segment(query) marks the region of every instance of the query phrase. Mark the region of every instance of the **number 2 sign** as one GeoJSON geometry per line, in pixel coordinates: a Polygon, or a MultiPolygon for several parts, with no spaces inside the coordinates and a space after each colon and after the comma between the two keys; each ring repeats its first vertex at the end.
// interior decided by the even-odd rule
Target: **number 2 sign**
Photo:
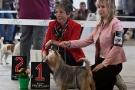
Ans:
{"type": "Polygon", "coordinates": [[[28,69],[27,68],[27,57],[25,56],[12,56],[12,65],[11,78],[13,80],[17,80],[17,78],[15,74],[18,74],[19,73],[19,69],[24,68],[28,69]]]}
{"type": "Polygon", "coordinates": [[[31,82],[31,89],[50,89],[50,70],[48,65],[44,62],[31,62],[31,77],[32,75],[31,82]]]}

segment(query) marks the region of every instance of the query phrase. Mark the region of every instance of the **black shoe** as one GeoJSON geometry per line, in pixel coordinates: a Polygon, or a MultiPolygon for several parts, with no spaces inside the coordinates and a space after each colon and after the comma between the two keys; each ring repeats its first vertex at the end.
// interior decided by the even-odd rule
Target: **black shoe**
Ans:
{"type": "Polygon", "coordinates": [[[6,40],[7,43],[12,44],[16,44],[11,40],[6,40]]]}

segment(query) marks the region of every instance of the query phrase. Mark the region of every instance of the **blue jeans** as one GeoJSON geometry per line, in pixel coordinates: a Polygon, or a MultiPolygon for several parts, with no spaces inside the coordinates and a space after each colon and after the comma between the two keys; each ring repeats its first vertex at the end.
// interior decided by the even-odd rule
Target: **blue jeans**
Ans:
{"type": "MultiPolygon", "coordinates": [[[[7,32],[6,34],[6,32],[3,24],[0,24],[0,34],[3,38],[4,36],[4,40],[12,40],[13,36],[14,29],[14,25],[8,25],[7,32]]],[[[7,18],[12,19],[13,17],[11,13],[0,13],[0,18],[7,18]]],[[[0,11],[11,11],[8,9],[4,9],[4,8],[0,11]]]]}

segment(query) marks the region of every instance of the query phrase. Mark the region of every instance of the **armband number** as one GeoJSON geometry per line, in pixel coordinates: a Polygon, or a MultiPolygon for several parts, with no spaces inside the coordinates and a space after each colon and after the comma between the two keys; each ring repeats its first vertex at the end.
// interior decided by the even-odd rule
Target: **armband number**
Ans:
{"type": "Polygon", "coordinates": [[[116,31],[114,34],[114,46],[121,46],[122,48],[123,42],[123,34],[125,34],[121,31],[116,31]]]}

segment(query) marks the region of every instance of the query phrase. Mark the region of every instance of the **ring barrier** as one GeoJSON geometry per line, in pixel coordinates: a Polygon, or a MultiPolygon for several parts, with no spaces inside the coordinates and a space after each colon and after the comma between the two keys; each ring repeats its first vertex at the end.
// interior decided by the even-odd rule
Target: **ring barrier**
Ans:
{"type": "Polygon", "coordinates": [[[119,18],[135,18],[135,16],[116,16],[119,18]]]}
{"type": "MultiPolygon", "coordinates": [[[[7,24],[22,25],[29,25],[44,26],[48,26],[50,21],[53,21],[51,20],[41,20],[27,19],[0,19],[0,24],[7,24]]],[[[84,21],[74,20],[77,22],[80,24],[81,24],[82,27],[95,27],[97,25],[98,21],[94,21],[96,20],[96,16],[95,13],[89,13],[86,21],[84,21]]],[[[123,21],[122,22],[123,28],[135,28],[135,22],[123,21]]],[[[0,13],[17,13],[17,11],[0,11],[0,13]]],[[[134,16],[118,16],[116,17],[123,18],[135,18],[134,16]]]]}
{"type": "MultiPolygon", "coordinates": [[[[27,19],[0,19],[0,24],[7,24],[22,25],[29,25],[44,26],[48,26],[50,21],[53,21],[51,20],[41,20],[27,19]]],[[[83,27],[95,27],[97,25],[98,21],[84,21],[74,20],[81,25],[83,27]]],[[[122,20],[122,24],[123,28],[135,28],[135,22],[123,21],[122,20]]]]}
{"type": "Polygon", "coordinates": [[[0,11],[0,13],[17,13],[17,11],[0,11]]]}
{"type": "MultiPolygon", "coordinates": [[[[9,10],[11,11],[0,11],[0,13],[17,13],[17,11],[13,11],[9,10]]],[[[119,18],[135,18],[135,16],[116,16],[119,18]]],[[[96,14],[94,13],[89,13],[92,14],[96,14]]],[[[88,14],[88,16],[89,16],[89,15],[88,14]]]]}

